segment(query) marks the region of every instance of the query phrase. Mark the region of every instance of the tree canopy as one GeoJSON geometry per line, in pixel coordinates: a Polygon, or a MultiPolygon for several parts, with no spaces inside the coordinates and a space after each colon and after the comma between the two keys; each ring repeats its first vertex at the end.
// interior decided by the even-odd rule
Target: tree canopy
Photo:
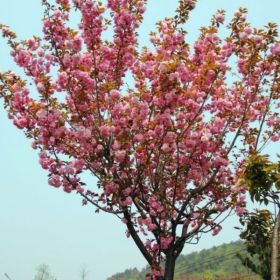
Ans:
{"type": "Polygon", "coordinates": [[[150,40],[152,47],[139,48],[137,30],[142,22],[147,0],[109,0],[104,3],[92,0],[57,0],[54,5],[42,0],[45,11],[43,22],[43,36],[20,41],[9,27],[2,24],[1,29],[10,46],[15,63],[21,67],[37,89],[32,93],[25,79],[9,71],[0,74],[0,95],[4,100],[9,117],[18,128],[24,130],[27,137],[32,139],[34,149],[38,150],[41,166],[48,171],[50,186],[63,189],[67,193],[76,192],[82,197],[83,203],[95,205],[97,211],[104,211],[115,215],[127,226],[127,235],[131,236],[150,266],[151,271],[147,278],[173,280],[176,259],[180,254],[186,242],[197,242],[201,234],[211,231],[213,235],[218,234],[229,209],[241,215],[243,211],[246,189],[235,184],[243,166],[245,157],[271,140],[279,140],[279,117],[276,109],[279,104],[279,79],[280,45],[275,24],[269,24],[263,29],[254,28],[246,20],[247,10],[240,8],[227,26],[228,36],[220,36],[219,31],[225,20],[225,12],[219,9],[209,25],[202,28],[199,37],[191,47],[186,40],[184,26],[196,4],[196,0],[180,0],[175,15],[158,22],[156,32],[151,33],[150,40]],[[80,22],[76,30],[69,26],[70,13],[75,10],[80,13],[80,22]],[[96,186],[88,185],[83,178],[84,172],[92,175],[99,180],[96,186]],[[111,27],[113,34],[111,40],[104,40],[103,33],[111,27]],[[132,87],[126,84],[127,75],[132,77],[132,87]]]}

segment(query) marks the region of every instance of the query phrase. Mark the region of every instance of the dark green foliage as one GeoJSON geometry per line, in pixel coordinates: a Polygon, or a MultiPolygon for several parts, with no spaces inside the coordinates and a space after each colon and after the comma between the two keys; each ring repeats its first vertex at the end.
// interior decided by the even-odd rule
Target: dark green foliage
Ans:
{"type": "MultiPolygon", "coordinates": [[[[246,212],[240,221],[244,228],[243,228],[240,236],[242,240],[244,240],[249,256],[245,257],[239,256],[242,263],[256,273],[262,276],[263,280],[270,280],[271,276],[271,269],[272,263],[271,259],[272,253],[272,242],[276,216],[272,214],[267,208],[266,210],[257,210],[254,212],[246,212]]],[[[250,194],[252,201],[267,205],[269,204],[274,206],[277,213],[279,210],[280,202],[279,198],[280,180],[280,161],[275,163],[270,161],[267,155],[261,155],[256,153],[250,156],[247,161],[246,168],[243,175],[241,177],[240,184],[246,187],[250,194]]],[[[274,248],[277,257],[277,248],[274,248]]]]}
{"type": "Polygon", "coordinates": [[[249,256],[238,255],[243,264],[252,270],[253,272],[262,276],[264,280],[270,280],[271,258],[271,242],[272,232],[274,224],[271,213],[267,210],[256,210],[256,212],[248,213],[241,218],[240,221],[243,226],[246,228],[241,232],[240,237],[245,241],[245,245],[248,252],[249,256]]]}
{"type": "Polygon", "coordinates": [[[136,268],[132,268],[134,269],[128,269],[126,270],[122,273],[118,273],[107,279],[108,280],[141,280],[145,279],[146,271],[146,269],[144,269],[141,271],[140,271],[136,268]]]}
{"type": "Polygon", "coordinates": [[[239,242],[233,242],[229,244],[224,244],[207,250],[203,250],[199,252],[195,252],[185,256],[181,256],[178,260],[176,268],[176,275],[185,275],[202,276],[206,273],[214,277],[225,276],[241,273],[247,273],[248,270],[242,266],[241,262],[236,255],[237,253],[244,254],[245,248],[242,242],[238,241],[239,242]]]}
{"type": "MultiPolygon", "coordinates": [[[[189,276],[205,276],[205,275],[213,277],[225,276],[229,276],[237,274],[248,274],[249,269],[242,265],[241,260],[237,256],[238,252],[241,256],[246,257],[246,251],[244,243],[240,241],[236,241],[229,244],[225,244],[216,247],[198,252],[194,252],[190,254],[186,255],[181,255],[178,259],[176,263],[175,279],[179,279],[181,275],[182,276],[188,275],[189,276]]],[[[107,280],[144,280],[145,278],[146,270],[144,269],[140,271],[136,269],[129,269],[124,272],[116,274],[107,280]]],[[[260,278],[256,278],[256,280],[260,278]]]]}

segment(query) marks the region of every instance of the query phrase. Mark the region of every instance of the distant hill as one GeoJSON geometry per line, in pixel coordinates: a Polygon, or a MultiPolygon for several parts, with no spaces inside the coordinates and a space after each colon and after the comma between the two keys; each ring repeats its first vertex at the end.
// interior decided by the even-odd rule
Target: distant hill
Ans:
{"type": "MultiPolygon", "coordinates": [[[[202,279],[206,280],[225,279],[232,279],[236,280],[240,279],[249,280],[249,279],[260,280],[258,276],[254,275],[245,267],[241,263],[235,254],[239,253],[243,255],[246,254],[245,247],[241,241],[238,241],[225,244],[219,246],[215,246],[210,249],[205,249],[199,252],[194,252],[187,255],[181,255],[178,259],[176,264],[175,279],[178,280],[197,280],[202,279]]],[[[106,280],[144,280],[147,269],[147,267],[140,271],[136,268],[128,269],[121,273],[115,274],[106,280]]]]}

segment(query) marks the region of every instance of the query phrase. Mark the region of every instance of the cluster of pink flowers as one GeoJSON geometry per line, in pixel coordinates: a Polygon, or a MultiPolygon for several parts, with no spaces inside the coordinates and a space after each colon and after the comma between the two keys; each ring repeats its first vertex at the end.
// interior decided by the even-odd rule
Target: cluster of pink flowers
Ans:
{"type": "MultiPolygon", "coordinates": [[[[23,129],[28,137],[33,139],[33,147],[39,150],[40,165],[49,172],[49,184],[68,193],[76,191],[83,196],[84,204],[91,203],[99,209],[118,215],[150,264],[152,273],[147,279],[155,279],[164,273],[160,265],[162,254],[166,254],[175,248],[179,252],[184,243],[206,228],[211,230],[214,236],[222,229],[216,218],[231,207],[241,216],[245,204],[244,195],[245,190],[237,187],[238,174],[242,168],[244,157],[270,140],[279,141],[280,119],[275,109],[279,104],[279,69],[280,43],[267,32],[252,28],[246,21],[246,14],[241,8],[230,23],[231,36],[223,40],[219,35],[219,26],[225,22],[224,11],[219,11],[213,18],[212,25],[203,29],[192,50],[185,41],[185,33],[179,26],[187,20],[189,10],[193,10],[196,0],[179,1],[178,17],[163,19],[158,25],[158,30],[150,36],[154,48],[139,50],[137,32],[143,18],[146,0],[108,0],[106,4],[91,0],[74,0],[73,4],[80,13],[82,18],[77,30],[72,29],[69,24],[71,5],[68,0],[57,0],[57,8],[46,5],[46,16],[43,20],[44,37],[31,39],[11,45],[13,59],[35,83],[38,95],[31,94],[24,81],[12,72],[0,73],[0,96],[4,98],[10,117],[18,128],[23,129]],[[96,190],[81,180],[82,172],[89,172],[99,180],[96,190]],[[112,40],[104,40],[103,35],[109,25],[109,16],[114,30],[112,40]],[[132,75],[134,84],[130,89],[125,84],[127,74],[132,75]],[[227,80],[232,73],[237,80],[232,83],[227,80]]],[[[16,40],[14,34],[5,26],[0,26],[4,35],[12,42],[16,40]]]]}

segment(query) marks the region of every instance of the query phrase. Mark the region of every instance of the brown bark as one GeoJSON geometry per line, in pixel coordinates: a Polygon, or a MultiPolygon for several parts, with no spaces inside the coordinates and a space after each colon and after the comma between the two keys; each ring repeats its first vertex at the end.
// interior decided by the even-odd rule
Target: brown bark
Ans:
{"type": "Polygon", "coordinates": [[[271,265],[271,280],[279,280],[279,251],[278,247],[279,239],[279,235],[280,217],[280,212],[278,212],[278,214],[276,218],[276,222],[273,231],[272,242],[272,246],[271,265]]]}
{"type": "Polygon", "coordinates": [[[175,263],[176,259],[173,253],[173,252],[166,256],[165,268],[164,275],[164,280],[172,280],[174,279],[175,267],[175,263]]]}
{"type": "Polygon", "coordinates": [[[142,241],[138,235],[137,231],[135,229],[133,224],[131,220],[131,217],[128,211],[126,209],[124,212],[124,217],[125,217],[127,221],[126,226],[127,224],[127,228],[132,238],[142,254],[150,265],[152,265],[153,260],[151,256],[145,247],[142,241]]]}

